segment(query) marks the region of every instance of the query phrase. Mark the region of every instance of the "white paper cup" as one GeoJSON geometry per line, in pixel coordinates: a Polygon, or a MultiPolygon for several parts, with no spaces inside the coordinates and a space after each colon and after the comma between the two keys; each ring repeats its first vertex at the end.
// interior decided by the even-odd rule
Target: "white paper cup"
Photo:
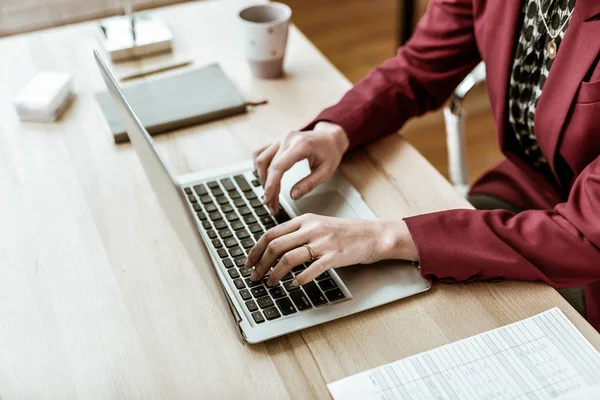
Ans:
{"type": "Polygon", "coordinates": [[[266,4],[251,6],[240,11],[239,15],[244,52],[254,76],[267,79],[280,77],[283,73],[283,64],[286,48],[290,20],[292,12],[287,5],[275,2],[266,4]]]}

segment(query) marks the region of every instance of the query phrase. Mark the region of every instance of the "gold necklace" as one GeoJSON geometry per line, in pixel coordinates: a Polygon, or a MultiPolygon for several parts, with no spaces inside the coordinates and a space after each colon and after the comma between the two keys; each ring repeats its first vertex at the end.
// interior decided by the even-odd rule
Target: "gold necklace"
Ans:
{"type": "Polygon", "coordinates": [[[560,34],[569,22],[572,16],[574,9],[570,10],[567,20],[563,24],[558,30],[555,34],[552,34],[548,25],[545,17],[542,11],[541,0],[537,0],[539,15],[542,20],[547,32],[551,39],[546,46],[546,50],[549,58],[554,59],[557,53],[557,48],[556,39],[560,34]]]}

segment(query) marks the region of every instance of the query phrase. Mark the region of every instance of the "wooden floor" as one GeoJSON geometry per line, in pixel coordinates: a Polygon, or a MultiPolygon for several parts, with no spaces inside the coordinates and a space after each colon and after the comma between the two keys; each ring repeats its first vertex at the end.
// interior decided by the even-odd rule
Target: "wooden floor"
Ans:
{"type": "MultiPolygon", "coordinates": [[[[293,10],[293,20],[299,27],[350,81],[356,82],[366,75],[371,69],[394,55],[397,49],[397,38],[399,14],[399,0],[278,0],[289,4],[293,10]]],[[[120,13],[123,4],[123,0],[0,0],[0,36],[78,21],[120,13]]],[[[469,156],[469,175],[472,180],[501,158],[496,142],[492,119],[485,90],[478,90],[468,101],[467,110],[471,112],[467,119],[467,144],[469,156]]],[[[447,160],[443,120],[439,111],[409,123],[402,132],[443,174],[447,174],[447,160]]],[[[180,2],[187,0],[133,0],[138,9],[180,2]]],[[[417,0],[417,15],[422,14],[428,0],[417,0]]]]}

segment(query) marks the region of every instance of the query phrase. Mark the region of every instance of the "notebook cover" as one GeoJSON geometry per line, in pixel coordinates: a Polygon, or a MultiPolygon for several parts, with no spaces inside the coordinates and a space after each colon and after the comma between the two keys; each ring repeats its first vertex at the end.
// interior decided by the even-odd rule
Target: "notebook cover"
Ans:
{"type": "MultiPolygon", "coordinates": [[[[124,95],[139,119],[151,135],[157,134],[192,125],[198,124],[246,112],[246,101],[231,81],[223,72],[218,64],[212,64],[205,67],[174,75],[138,83],[122,88],[124,95]]],[[[107,92],[96,93],[96,99],[107,121],[116,143],[129,141],[124,125],[119,114],[107,92]]]]}

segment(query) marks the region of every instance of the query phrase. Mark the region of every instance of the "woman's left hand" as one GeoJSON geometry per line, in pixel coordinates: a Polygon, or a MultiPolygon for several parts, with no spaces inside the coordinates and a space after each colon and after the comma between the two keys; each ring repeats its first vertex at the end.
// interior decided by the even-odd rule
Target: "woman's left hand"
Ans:
{"type": "Polygon", "coordinates": [[[314,262],[293,280],[293,284],[297,286],[310,282],[328,269],[357,264],[369,264],[385,259],[401,259],[417,261],[419,256],[406,225],[403,221],[357,220],[350,220],[309,214],[305,214],[269,230],[261,237],[248,254],[246,267],[256,266],[250,278],[255,281],[263,279],[264,275],[274,266],[267,283],[272,286],[276,284],[294,267],[310,261],[314,257],[314,262]],[[307,247],[303,245],[308,245],[312,252],[307,247]]]}

